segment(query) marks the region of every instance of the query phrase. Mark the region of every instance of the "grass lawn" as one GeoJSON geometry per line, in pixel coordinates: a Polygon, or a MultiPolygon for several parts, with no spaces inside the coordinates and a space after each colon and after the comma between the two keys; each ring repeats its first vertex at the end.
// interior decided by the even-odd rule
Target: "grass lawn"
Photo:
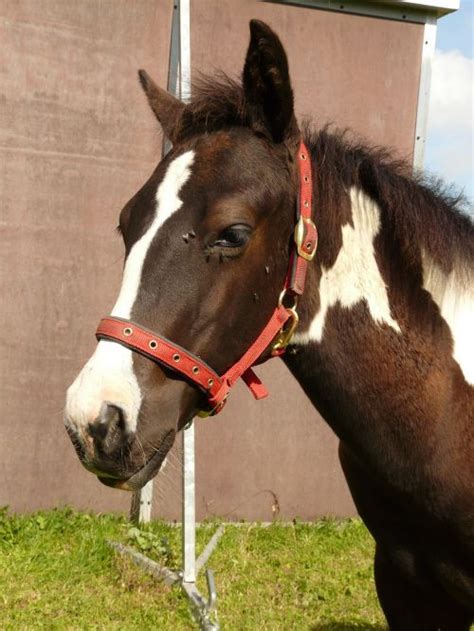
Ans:
{"type": "MultiPolygon", "coordinates": [[[[180,530],[157,521],[140,529],[133,529],[125,518],[114,515],[91,515],[62,509],[25,516],[9,516],[6,510],[0,512],[0,629],[139,629],[174,630],[194,628],[186,600],[178,587],[169,588],[146,576],[129,561],[116,555],[105,542],[111,539],[129,544],[159,561],[176,568],[179,564],[180,530]]],[[[306,629],[331,631],[378,630],[385,629],[382,615],[376,599],[372,571],[373,541],[360,520],[332,521],[325,520],[314,524],[274,525],[265,528],[257,525],[228,526],[211,559],[210,566],[214,569],[217,583],[219,621],[223,630],[277,630],[306,629]]],[[[217,524],[205,524],[197,532],[199,552],[216,529],[217,524]]],[[[202,579],[202,594],[207,593],[202,579]]]]}

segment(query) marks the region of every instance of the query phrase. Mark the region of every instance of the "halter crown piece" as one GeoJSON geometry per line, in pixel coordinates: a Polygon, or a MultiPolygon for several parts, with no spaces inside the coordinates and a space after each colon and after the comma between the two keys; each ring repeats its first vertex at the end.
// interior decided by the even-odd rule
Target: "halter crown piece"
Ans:
{"type": "Polygon", "coordinates": [[[96,334],[98,340],[103,339],[116,342],[174,371],[201,390],[207,398],[208,408],[199,413],[199,416],[215,415],[222,410],[231,389],[240,376],[257,400],[268,396],[268,391],[252,369],[266,349],[271,345],[271,356],[279,356],[284,353],[298,324],[297,303],[299,297],[304,291],[308,263],[314,258],[317,246],[317,229],[311,218],[312,206],[312,184],[310,155],[302,140],[299,146],[297,158],[299,174],[299,187],[296,208],[296,223],[294,233],[294,244],[290,259],[287,277],[276,307],[268,323],[243,356],[222,375],[218,375],[213,369],[199,358],[166,338],[142,327],[129,320],[111,316],[105,317],[100,321],[96,334]],[[292,302],[292,306],[286,306],[287,302],[292,302]]]}

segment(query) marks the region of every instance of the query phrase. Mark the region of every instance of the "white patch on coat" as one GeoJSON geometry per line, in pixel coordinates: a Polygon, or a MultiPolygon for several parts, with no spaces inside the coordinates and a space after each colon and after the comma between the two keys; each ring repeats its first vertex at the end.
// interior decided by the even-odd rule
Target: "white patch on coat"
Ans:
{"type": "MultiPolygon", "coordinates": [[[[133,352],[117,343],[101,340],[93,354],[68,390],[65,415],[65,424],[77,430],[84,428],[97,417],[104,401],[120,406],[124,410],[128,431],[135,431],[142,398],[138,382],[133,370],[133,352]]],[[[121,288],[115,306],[111,312],[113,316],[129,319],[137,296],[141,280],[143,266],[149,247],[163,223],[173,215],[183,204],[179,196],[180,191],[189,178],[194,157],[194,151],[188,151],[171,162],[164,177],[157,190],[155,216],[149,228],[133,246],[126,261],[121,288]]]]}
{"type": "Polygon", "coordinates": [[[453,340],[453,356],[459,365],[466,380],[470,385],[474,385],[474,270],[465,267],[459,262],[449,274],[445,273],[422,248],[423,286],[431,295],[438,307],[443,318],[449,326],[453,340]]]}
{"type": "Polygon", "coordinates": [[[342,245],[334,264],[330,269],[323,268],[319,287],[320,301],[320,308],[306,332],[295,333],[293,341],[298,344],[304,344],[313,341],[322,342],[328,310],[337,304],[349,309],[364,300],[373,319],[378,324],[386,324],[400,334],[400,327],[391,314],[386,285],[382,277],[375,257],[374,240],[380,230],[380,211],[376,203],[357,187],[351,187],[350,192],[353,225],[346,224],[342,228],[342,245]]]}

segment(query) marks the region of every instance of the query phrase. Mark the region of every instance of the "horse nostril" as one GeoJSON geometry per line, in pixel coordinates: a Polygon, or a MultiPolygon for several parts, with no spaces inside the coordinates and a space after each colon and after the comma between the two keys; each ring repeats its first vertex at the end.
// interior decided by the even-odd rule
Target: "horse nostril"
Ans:
{"type": "Polygon", "coordinates": [[[125,414],[123,410],[120,406],[106,402],[102,404],[101,410],[99,416],[102,422],[110,425],[114,425],[121,431],[125,431],[126,427],[125,414]]]}
{"type": "Polygon", "coordinates": [[[111,452],[123,445],[129,438],[127,430],[125,414],[123,410],[120,406],[108,402],[104,402],[97,418],[93,422],[88,424],[88,432],[93,439],[97,448],[104,451],[111,452]]]}

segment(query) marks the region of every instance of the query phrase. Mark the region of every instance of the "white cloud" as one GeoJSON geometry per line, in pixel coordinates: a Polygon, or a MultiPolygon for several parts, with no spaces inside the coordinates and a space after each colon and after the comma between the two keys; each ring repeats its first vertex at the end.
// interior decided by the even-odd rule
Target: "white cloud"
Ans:
{"type": "Polygon", "coordinates": [[[474,182],[473,178],[474,148],[473,138],[474,132],[474,59],[467,57],[457,50],[442,51],[437,50],[434,57],[429,110],[425,164],[426,169],[441,176],[445,181],[453,183],[472,199],[474,195],[474,182]]]}
{"type": "Polygon", "coordinates": [[[457,130],[461,129],[472,131],[473,125],[474,59],[465,56],[457,50],[443,51],[436,50],[433,64],[429,118],[429,127],[433,130],[457,130]]]}

